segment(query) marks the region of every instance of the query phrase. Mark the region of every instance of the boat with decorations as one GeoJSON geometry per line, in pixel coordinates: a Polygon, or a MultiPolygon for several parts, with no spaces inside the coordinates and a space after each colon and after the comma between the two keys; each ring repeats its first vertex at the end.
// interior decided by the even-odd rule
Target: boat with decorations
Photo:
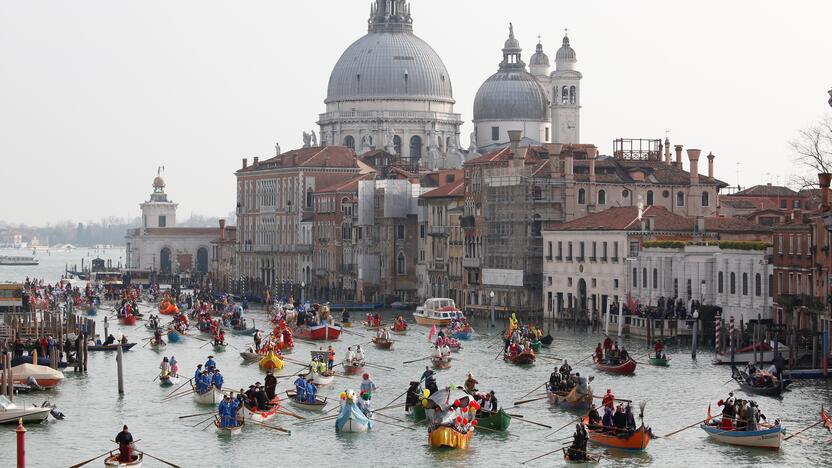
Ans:
{"type": "Polygon", "coordinates": [[[446,447],[458,449],[464,449],[468,447],[478,423],[476,419],[476,412],[480,407],[469,394],[465,393],[461,387],[448,387],[439,390],[435,393],[429,396],[426,411],[429,420],[428,433],[428,443],[433,448],[446,447]]]}
{"type": "Polygon", "coordinates": [[[277,394],[273,399],[268,402],[268,407],[263,409],[258,408],[254,405],[251,405],[246,402],[243,409],[245,418],[254,422],[263,423],[276,417],[281,408],[280,399],[277,394]]]}
{"type": "Polygon", "coordinates": [[[547,395],[549,403],[554,406],[569,410],[576,410],[585,411],[589,410],[593,403],[593,394],[590,386],[588,393],[584,394],[577,392],[577,388],[573,388],[569,391],[552,391],[547,381],[546,387],[547,395]]]}
{"type": "Polygon", "coordinates": [[[176,304],[171,301],[167,300],[161,300],[158,309],[160,314],[165,315],[175,315],[179,313],[179,308],[176,304]]]}
{"type": "Polygon", "coordinates": [[[626,361],[620,362],[615,362],[607,360],[598,360],[597,357],[593,357],[593,360],[597,369],[609,373],[623,375],[632,375],[636,368],[636,361],[629,357],[626,361]]]}
{"type": "Polygon", "coordinates": [[[413,317],[417,324],[431,326],[431,325],[444,326],[448,325],[456,318],[464,318],[463,312],[457,308],[453,299],[445,298],[430,298],[425,301],[424,306],[419,306],[413,313],[413,317]]]}
{"type": "Polygon", "coordinates": [[[284,366],[284,362],[282,358],[279,354],[274,353],[273,351],[269,351],[266,355],[261,358],[258,363],[259,367],[264,370],[281,370],[284,366]]]}
{"type": "Polygon", "coordinates": [[[521,366],[525,366],[534,365],[536,358],[536,356],[533,350],[529,350],[519,353],[506,353],[503,357],[505,362],[521,366]]]}
{"type": "Polygon", "coordinates": [[[357,404],[359,396],[353,390],[348,390],[340,394],[341,400],[341,409],[339,414],[335,421],[335,428],[337,433],[357,433],[366,432],[373,429],[373,416],[372,412],[365,413],[357,404]]]}
{"type": "Polygon", "coordinates": [[[324,341],[337,340],[342,332],[342,328],[332,325],[324,324],[311,326],[303,325],[296,328],[293,333],[296,338],[313,341],[324,341]]]}
{"type": "Polygon", "coordinates": [[[393,322],[391,329],[391,333],[398,335],[407,335],[408,325],[402,316],[398,316],[393,322]]]}

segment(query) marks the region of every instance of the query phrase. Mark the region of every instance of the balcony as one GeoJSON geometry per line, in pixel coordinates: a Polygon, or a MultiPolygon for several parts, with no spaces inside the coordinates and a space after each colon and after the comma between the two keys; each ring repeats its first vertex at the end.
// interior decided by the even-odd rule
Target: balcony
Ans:
{"type": "Polygon", "coordinates": [[[355,274],[356,272],[356,265],[352,264],[347,264],[345,265],[340,265],[339,269],[339,273],[344,274],[355,274]]]}
{"type": "Polygon", "coordinates": [[[586,260],[584,256],[578,256],[580,257],[576,257],[576,262],[582,263],[586,260]]]}
{"type": "Polygon", "coordinates": [[[555,261],[562,261],[563,259],[564,258],[560,255],[559,255],[555,257],[555,261]]]}
{"type": "Polygon", "coordinates": [[[477,258],[471,258],[465,257],[467,258],[463,258],[463,267],[466,268],[480,268],[481,264],[481,259],[477,258]]]}
{"type": "Polygon", "coordinates": [[[810,310],[823,311],[825,310],[824,304],[822,298],[803,294],[783,294],[776,297],[776,302],[782,306],[788,308],[793,308],[804,307],[810,310]]]}
{"type": "Polygon", "coordinates": [[[429,226],[426,233],[430,236],[443,237],[447,237],[449,232],[449,226],[429,226]]]}
{"type": "Polygon", "coordinates": [[[547,255],[545,258],[546,261],[552,261],[553,257],[551,255],[547,255]]]}
{"type": "Polygon", "coordinates": [[[448,266],[447,261],[446,263],[444,259],[435,259],[434,261],[429,264],[429,269],[433,271],[438,271],[445,272],[448,270],[448,266]]]}
{"type": "Polygon", "coordinates": [[[564,261],[571,262],[573,261],[573,257],[571,256],[567,256],[564,261]]]}
{"type": "Polygon", "coordinates": [[[597,257],[593,256],[592,256],[590,258],[589,256],[589,261],[593,263],[597,262],[597,257]]]}

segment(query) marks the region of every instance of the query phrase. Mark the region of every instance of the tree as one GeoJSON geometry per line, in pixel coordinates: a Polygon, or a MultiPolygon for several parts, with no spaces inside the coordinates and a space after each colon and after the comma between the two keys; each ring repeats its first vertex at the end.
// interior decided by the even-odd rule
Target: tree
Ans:
{"type": "Polygon", "coordinates": [[[814,187],[818,186],[817,173],[832,173],[832,117],[827,117],[816,124],[800,131],[797,137],[789,143],[795,154],[795,162],[808,173],[796,175],[795,182],[802,188],[814,187]]]}

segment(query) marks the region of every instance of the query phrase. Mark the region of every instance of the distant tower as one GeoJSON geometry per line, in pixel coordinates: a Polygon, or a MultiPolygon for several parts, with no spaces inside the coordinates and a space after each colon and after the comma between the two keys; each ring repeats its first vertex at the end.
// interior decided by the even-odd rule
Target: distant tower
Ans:
{"type": "Polygon", "coordinates": [[[555,69],[551,75],[552,80],[551,113],[553,132],[553,143],[571,144],[580,142],[580,82],[582,75],[575,67],[577,60],[575,51],[571,48],[569,37],[564,35],[562,47],[557,51],[555,69]]]}
{"type": "Polygon", "coordinates": [[[153,191],[150,196],[150,200],[141,204],[140,207],[142,214],[142,226],[145,228],[156,228],[175,227],[176,223],[176,212],[178,204],[168,200],[167,195],[164,190],[165,183],[161,176],[161,172],[165,169],[162,167],[158,167],[157,174],[153,181],[153,191]]]}

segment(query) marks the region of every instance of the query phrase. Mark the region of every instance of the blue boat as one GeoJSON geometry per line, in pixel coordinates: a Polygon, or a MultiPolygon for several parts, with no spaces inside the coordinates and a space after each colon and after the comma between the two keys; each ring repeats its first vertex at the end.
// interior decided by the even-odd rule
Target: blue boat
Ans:
{"type": "Polygon", "coordinates": [[[473,330],[470,330],[466,331],[459,331],[452,333],[452,337],[458,340],[470,340],[473,335],[473,330]]]}
{"type": "Polygon", "coordinates": [[[367,432],[373,428],[372,412],[369,419],[356,404],[357,396],[352,389],[346,392],[345,398],[342,401],[342,405],[340,413],[335,422],[335,428],[337,433],[346,433],[367,432]]]}
{"type": "Polygon", "coordinates": [[[181,337],[180,333],[174,330],[168,330],[167,334],[168,338],[171,343],[176,343],[180,341],[181,337]]]}
{"type": "Polygon", "coordinates": [[[773,427],[755,431],[747,431],[725,430],[720,428],[720,426],[713,426],[705,424],[700,424],[700,428],[704,430],[710,437],[717,441],[732,445],[748,447],[779,449],[784,437],[785,428],[779,424],[773,427]]]}
{"type": "Polygon", "coordinates": [[[97,314],[97,309],[94,307],[90,308],[85,311],[85,315],[90,316],[96,316],[97,314]]]}

